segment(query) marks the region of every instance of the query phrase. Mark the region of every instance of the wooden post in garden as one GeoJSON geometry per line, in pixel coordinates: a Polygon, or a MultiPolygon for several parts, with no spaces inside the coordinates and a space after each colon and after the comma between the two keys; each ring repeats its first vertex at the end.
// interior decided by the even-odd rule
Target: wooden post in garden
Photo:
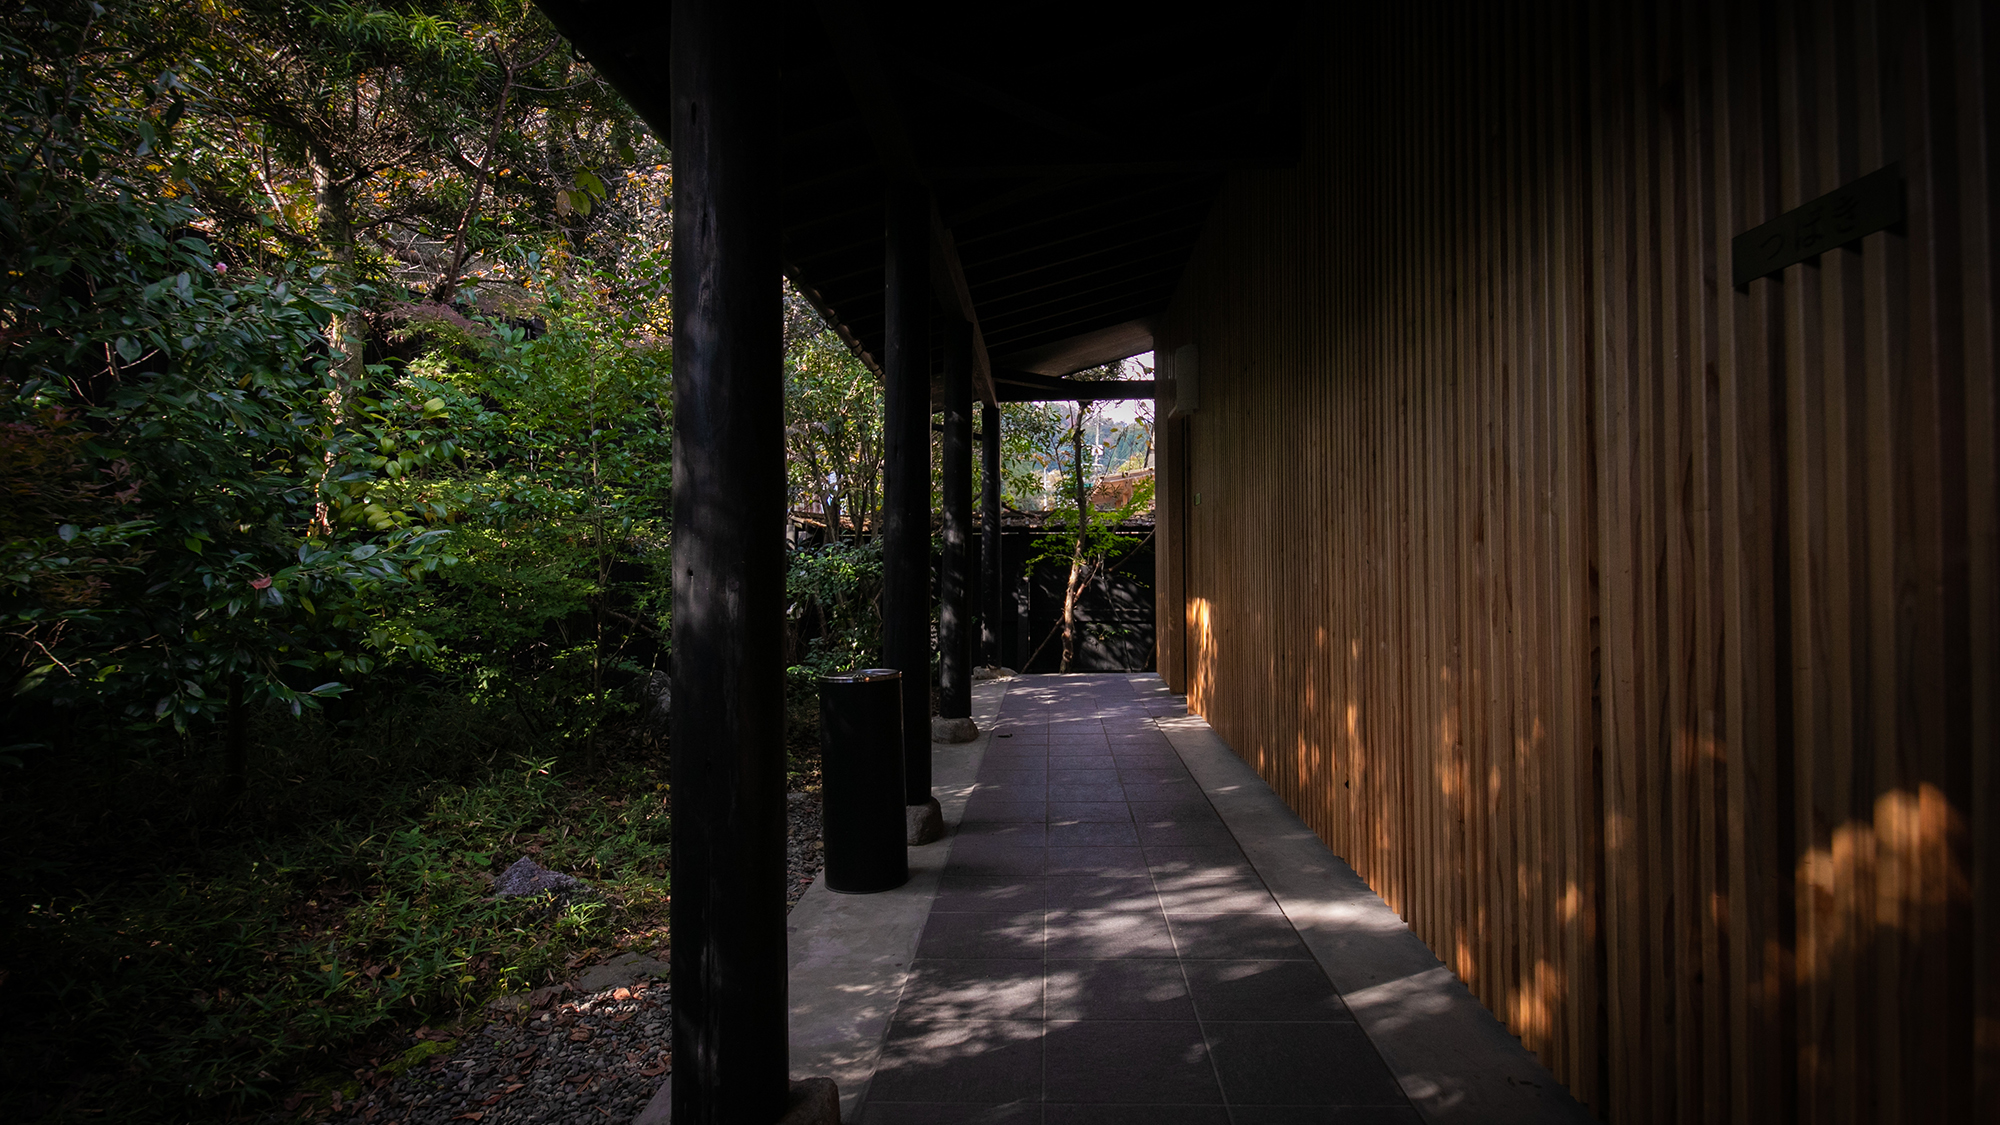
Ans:
{"type": "Polygon", "coordinates": [[[677,0],[671,14],[671,144],[674,155],[673,622],[671,753],[673,834],[672,965],[675,1069],[671,1099],[675,1125],[777,1122],[787,1109],[789,1077],[785,910],[785,754],[782,723],[786,484],[784,454],[777,141],[779,122],[775,5],[757,0],[677,0]]]}
{"type": "Polygon", "coordinates": [[[903,672],[905,806],[934,805],[929,735],[930,631],[929,531],[930,433],[930,210],[927,196],[917,185],[905,182],[891,185],[886,206],[884,491],[883,532],[883,655],[885,665],[903,672]]]}
{"type": "Polygon", "coordinates": [[[970,723],[971,606],[969,596],[971,508],[971,435],[973,344],[972,325],[955,317],[948,317],[945,340],[942,453],[943,548],[939,576],[940,722],[933,737],[940,741],[968,741],[977,734],[970,723]]]}
{"type": "Polygon", "coordinates": [[[1003,607],[1000,511],[1000,414],[996,405],[984,404],[981,413],[981,460],[982,468],[981,511],[981,602],[980,663],[990,667],[1001,664],[1001,622],[1003,607]]]}

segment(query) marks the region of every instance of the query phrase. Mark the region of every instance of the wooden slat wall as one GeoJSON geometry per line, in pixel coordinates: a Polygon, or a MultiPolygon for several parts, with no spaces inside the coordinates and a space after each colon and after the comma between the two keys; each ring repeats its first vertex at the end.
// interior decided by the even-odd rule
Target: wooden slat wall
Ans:
{"type": "Polygon", "coordinates": [[[1583,1101],[1613,1122],[2000,1120],[2000,946],[1995,745],[2000,726],[2000,501],[1992,323],[1996,27],[1980,4],[1716,3],[1411,6],[1316,32],[1304,158],[1296,170],[1237,173],[1224,194],[1157,341],[1200,347],[1202,410],[1162,432],[1162,668],[1216,728],[1583,1101]],[[1731,236],[1898,158],[1908,177],[1909,223],[1737,291],[1729,278],[1731,236]]]}

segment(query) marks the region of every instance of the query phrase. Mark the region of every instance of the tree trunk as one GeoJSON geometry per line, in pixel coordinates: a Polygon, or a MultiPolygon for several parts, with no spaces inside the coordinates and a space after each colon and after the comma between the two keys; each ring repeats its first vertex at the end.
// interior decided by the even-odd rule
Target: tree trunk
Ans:
{"type": "MultiPolygon", "coordinates": [[[[329,162],[316,153],[308,158],[314,184],[316,214],[321,240],[325,243],[335,266],[335,283],[344,298],[352,300],[358,267],[351,202],[346,182],[335,175],[329,162]]],[[[344,421],[351,410],[356,391],[365,376],[364,351],[367,331],[366,320],[355,311],[335,315],[330,319],[327,331],[335,388],[332,402],[338,419],[344,421]]]]}
{"type": "Polygon", "coordinates": [[[1072,433],[1074,476],[1074,498],[1077,510],[1077,523],[1062,611],[1062,631],[1063,641],[1060,670],[1065,673],[1072,671],[1076,652],[1076,609],[1090,570],[1085,555],[1090,527],[1091,510],[1083,459],[1083,429],[1089,406],[1079,402],[1076,423],[1072,433]]]}
{"type": "MultiPolygon", "coordinates": [[[[345,182],[335,176],[328,161],[318,152],[309,155],[309,165],[314,182],[316,213],[321,239],[326,243],[336,268],[333,280],[342,298],[352,301],[358,259],[354,243],[351,203],[345,182]]],[[[364,355],[366,322],[357,310],[333,314],[328,323],[329,366],[334,383],[326,401],[335,426],[345,425],[365,372],[364,355]]],[[[336,458],[332,443],[324,449],[320,496],[315,505],[315,525],[320,532],[331,535],[331,509],[325,497],[326,481],[332,476],[336,458]]]]}

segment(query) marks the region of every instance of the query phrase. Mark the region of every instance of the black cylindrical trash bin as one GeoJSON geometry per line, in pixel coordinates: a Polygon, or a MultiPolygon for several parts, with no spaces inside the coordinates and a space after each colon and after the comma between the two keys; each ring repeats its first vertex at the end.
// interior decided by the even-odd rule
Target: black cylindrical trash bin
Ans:
{"type": "Polygon", "coordinates": [[[908,880],[904,799],[901,672],[891,669],[866,669],[822,677],[819,684],[821,721],[823,824],[827,887],[841,893],[871,893],[898,887],[908,880]]]}

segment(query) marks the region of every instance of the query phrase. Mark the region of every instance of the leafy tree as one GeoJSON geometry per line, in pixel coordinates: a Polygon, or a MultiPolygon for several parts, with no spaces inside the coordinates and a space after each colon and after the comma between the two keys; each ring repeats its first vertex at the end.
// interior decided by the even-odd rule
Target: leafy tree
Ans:
{"type": "Polygon", "coordinates": [[[326,279],[357,308],[332,320],[328,333],[343,388],[361,384],[370,329],[365,286],[389,282],[426,301],[450,305],[480,294],[520,297],[524,279],[505,267],[520,241],[581,251],[594,233],[634,225],[611,201],[641,168],[665,168],[631,111],[568,52],[559,36],[533,5],[477,0],[425,4],[355,0],[252,0],[236,5],[149,8],[149,38],[171,44],[176,103],[187,110],[177,141],[155,167],[158,188],[196,195],[231,255],[257,262],[315,256],[334,267],[326,279]]]}
{"type": "MultiPolygon", "coordinates": [[[[381,468],[361,430],[336,428],[325,406],[334,383],[322,343],[328,322],[351,309],[309,269],[232,279],[196,236],[202,216],[179,200],[150,201],[110,163],[114,154],[157,147],[174,88],[167,78],[145,87],[131,76],[117,12],[19,11],[0,33],[0,125],[9,139],[0,161],[0,439],[6,488],[19,502],[4,524],[5,595],[0,610],[18,704],[109,704],[97,711],[136,721],[166,720],[179,730],[227,715],[230,786],[242,784],[244,707],[261,697],[297,712],[344,688],[335,678],[366,671],[380,655],[424,639],[384,629],[379,607],[387,593],[437,566],[436,531],[419,522],[370,528],[359,504],[381,468]],[[106,97],[105,91],[151,90],[152,101],[106,97]]],[[[435,413],[442,404],[403,399],[354,402],[360,416],[435,413]]],[[[414,462],[442,455],[423,445],[403,454],[414,462]]]]}
{"type": "Polygon", "coordinates": [[[668,634],[667,513],[671,426],[664,262],[654,260],[622,282],[607,273],[532,265],[554,277],[538,289],[541,329],[535,333],[492,320],[477,322],[433,312],[404,326],[433,344],[398,380],[412,396],[436,395],[449,403],[464,456],[406,478],[392,502],[406,509],[439,508],[456,514],[447,546],[462,563],[425,592],[409,619],[440,642],[423,664],[520,718],[531,739],[581,740],[586,747],[603,719],[622,710],[616,683],[641,668],[634,656],[664,655],[668,634]]]}
{"type": "MultiPolygon", "coordinates": [[[[1025,435],[1032,443],[1028,457],[1062,481],[1062,506],[1054,510],[1046,529],[1064,534],[1064,539],[1043,539],[1026,563],[1028,573],[1045,560],[1063,558],[1068,568],[1059,629],[1062,640],[1061,671],[1072,671],[1078,638],[1077,609],[1086,588],[1112,559],[1138,547],[1144,540],[1117,532],[1117,527],[1153,504],[1154,484],[1149,478],[1138,483],[1129,499],[1115,510],[1099,515],[1091,497],[1108,471],[1126,467],[1134,458],[1142,462],[1150,458],[1150,412],[1142,409],[1136,425],[1107,425],[1091,402],[1078,402],[1066,418],[1051,407],[1026,419],[1025,435]],[[1055,418],[1063,420],[1057,441],[1049,441],[1055,418]]],[[[1078,373],[1071,377],[1086,380],[1121,378],[1126,364],[1120,362],[1078,373]]]]}
{"type": "Polygon", "coordinates": [[[883,401],[881,383],[808,308],[802,329],[788,331],[786,398],[786,437],[792,508],[818,507],[825,517],[824,541],[834,544],[845,539],[844,527],[851,521],[856,542],[865,536],[879,505],[884,445],[882,431],[883,401]]]}

